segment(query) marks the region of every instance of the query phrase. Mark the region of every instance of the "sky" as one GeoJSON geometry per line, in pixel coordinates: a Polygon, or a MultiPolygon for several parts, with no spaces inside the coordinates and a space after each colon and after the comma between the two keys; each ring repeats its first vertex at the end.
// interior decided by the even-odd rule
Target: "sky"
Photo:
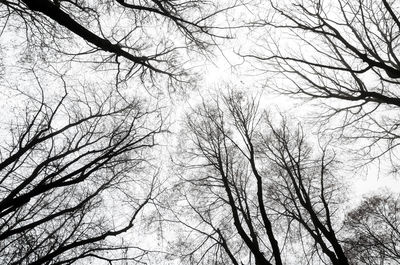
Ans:
{"type": "MultiPolygon", "coordinates": [[[[317,145],[318,141],[318,127],[315,119],[309,119],[321,110],[315,107],[314,102],[308,102],[302,99],[285,96],[274,90],[274,85],[286,86],[289,82],[281,76],[264,70],[262,65],[249,59],[244,60],[239,54],[247,54],[262,50],[262,44],[265,38],[259,34],[264,29],[257,29],[253,31],[244,28],[238,30],[229,38],[221,41],[218,47],[212,47],[213,52],[206,58],[194,53],[186,54],[185,60],[188,67],[198,72],[199,79],[195,86],[189,90],[182,93],[165,91],[144,87],[137,79],[133,78],[119,87],[121,93],[127,97],[139,97],[145,100],[148,106],[161,107],[160,115],[167,121],[169,131],[158,138],[160,145],[155,148],[152,154],[152,166],[159,170],[160,181],[164,186],[174,182],[179,177],[171,166],[174,164],[179,148],[178,144],[181,137],[186,114],[190,113],[201,103],[202,99],[214,98],[232,88],[242,91],[249,96],[259,97],[262,109],[268,110],[276,116],[280,113],[285,113],[294,123],[301,122],[310,137],[312,144],[317,145]]],[[[31,88],[36,85],[33,73],[22,75],[23,70],[14,67],[19,62],[24,63],[32,61],[38,77],[46,86],[47,97],[59,96],[61,90],[53,89],[52,85],[62,87],[61,79],[55,74],[67,72],[65,76],[68,80],[68,86],[76,88],[82,85],[100,90],[115,86],[115,70],[114,65],[94,68],[92,63],[71,62],[57,58],[52,62],[46,61],[46,54],[42,55],[24,49],[25,37],[21,32],[11,30],[2,34],[0,41],[1,62],[5,67],[5,73],[1,78],[2,83],[0,87],[17,87],[34,95],[38,92],[31,88]],[[49,67],[53,63],[54,68],[49,67]],[[106,72],[110,70],[111,74],[106,72]]],[[[400,192],[400,179],[389,172],[385,159],[370,164],[364,167],[353,166],[350,158],[354,157],[342,146],[336,145],[340,158],[345,165],[343,170],[339,172],[351,186],[348,195],[350,199],[349,203],[353,208],[360,202],[363,197],[378,191],[384,191],[388,190],[400,192]]],[[[6,127],[15,122],[13,113],[24,109],[26,102],[21,102],[18,96],[3,90],[0,95],[0,107],[3,116],[0,123],[0,133],[1,143],[9,141],[11,136],[6,127]]],[[[236,14],[229,18],[229,22],[233,22],[235,16],[240,17],[238,24],[251,19],[255,11],[244,7],[234,10],[236,14]]],[[[149,229],[149,239],[144,240],[145,244],[151,247],[154,236],[159,236],[158,231],[150,229],[144,224],[134,228],[135,233],[143,233],[144,229],[149,229]]],[[[304,48],[287,36],[278,36],[281,44],[298,51],[304,48]]],[[[163,29],[153,29],[149,28],[149,35],[140,37],[156,37],[163,29]]],[[[126,238],[132,237],[132,240],[142,240],[134,238],[134,234],[130,234],[126,238]]],[[[90,54],[83,58],[93,59],[90,54]]],[[[218,23],[225,23],[222,18],[218,23]]],[[[170,39],[175,35],[171,34],[170,39]]]]}

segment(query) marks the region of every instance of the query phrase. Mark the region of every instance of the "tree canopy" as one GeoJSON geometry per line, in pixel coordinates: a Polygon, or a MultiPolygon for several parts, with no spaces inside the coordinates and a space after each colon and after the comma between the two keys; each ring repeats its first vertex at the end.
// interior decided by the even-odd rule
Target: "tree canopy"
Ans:
{"type": "Polygon", "coordinates": [[[372,178],[383,184],[387,178],[395,179],[400,165],[398,156],[399,132],[400,28],[400,5],[397,1],[349,0],[330,1],[312,0],[269,1],[145,0],[0,0],[0,102],[2,117],[0,121],[0,264],[68,264],[220,264],[251,265],[330,264],[335,265],[400,264],[400,216],[399,191],[394,186],[356,194],[356,187],[362,185],[362,178],[372,178]],[[219,79],[232,78],[223,84],[219,79]]]}

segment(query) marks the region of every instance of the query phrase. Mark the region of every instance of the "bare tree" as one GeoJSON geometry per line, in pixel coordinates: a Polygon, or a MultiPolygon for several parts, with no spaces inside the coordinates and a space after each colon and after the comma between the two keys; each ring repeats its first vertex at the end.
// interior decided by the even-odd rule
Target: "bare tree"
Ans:
{"type": "Polygon", "coordinates": [[[189,164],[185,166],[189,171],[183,174],[184,184],[189,190],[183,193],[187,206],[180,205],[179,212],[188,212],[188,217],[174,216],[189,231],[196,233],[197,238],[189,243],[181,243],[184,248],[184,257],[196,264],[214,262],[220,264],[227,262],[235,264],[286,264],[304,262],[310,264],[314,263],[349,264],[337,232],[340,228],[339,210],[341,201],[340,182],[333,174],[334,155],[323,148],[319,154],[315,154],[305,140],[301,128],[292,128],[285,123],[279,127],[275,127],[267,114],[259,110],[258,102],[253,99],[246,100],[243,94],[233,92],[222,100],[205,103],[188,116],[186,154],[189,164]],[[303,257],[291,258],[300,251],[305,253],[303,257]]]}
{"type": "Polygon", "coordinates": [[[365,198],[359,206],[347,214],[347,218],[345,224],[346,229],[349,233],[346,243],[346,251],[353,265],[354,264],[400,264],[400,219],[399,212],[400,203],[398,194],[388,192],[384,194],[378,194],[365,198]]]}
{"type": "MultiPolygon", "coordinates": [[[[400,104],[398,91],[400,74],[399,53],[399,34],[400,30],[398,1],[349,0],[331,1],[307,0],[309,1],[291,1],[283,2],[269,1],[268,16],[260,14],[259,19],[253,23],[261,30],[255,30],[257,37],[268,29],[270,38],[266,38],[261,50],[257,48],[253,53],[243,51],[244,56],[260,62],[259,69],[277,73],[288,81],[278,88],[278,92],[318,100],[329,107],[328,111],[319,115],[321,120],[331,128],[339,128],[342,137],[354,140],[363,139],[365,151],[375,158],[388,153],[398,146],[398,124],[397,111],[400,104]],[[380,150],[375,148],[376,153],[370,151],[379,144],[380,150]],[[335,121],[330,120],[335,116],[339,118],[335,121]],[[290,38],[290,42],[284,41],[290,38]]],[[[391,152],[393,163],[397,163],[395,152],[391,152]]]]}
{"type": "Polygon", "coordinates": [[[187,67],[183,66],[187,60],[181,57],[193,50],[203,51],[209,46],[214,44],[213,38],[224,36],[213,30],[212,21],[215,15],[236,5],[234,2],[230,5],[223,7],[209,1],[161,1],[157,0],[131,1],[120,0],[112,1],[59,1],[41,0],[13,1],[5,0],[0,2],[0,14],[2,26],[2,33],[10,31],[24,33],[26,39],[24,43],[29,48],[29,52],[35,51],[42,54],[48,60],[60,61],[60,54],[67,55],[70,60],[82,62],[93,62],[115,72],[119,82],[138,74],[144,82],[154,81],[156,73],[168,76],[170,81],[187,81],[187,67]]]}
{"type": "Polygon", "coordinates": [[[15,99],[18,111],[14,122],[3,123],[0,151],[0,258],[1,264],[72,264],[84,259],[98,259],[110,264],[121,262],[138,262],[148,252],[131,244],[130,237],[111,239],[132,229],[145,206],[157,196],[157,178],[151,167],[149,154],[155,145],[155,137],[164,130],[163,117],[157,105],[149,108],[148,102],[136,99],[132,100],[118,89],[103,89],[108,83],[92,86],[90,81],[99,77],[113,78],[116,86],[134,76],[139,77],[143,85],[156,85],[159,78],[167,77],[169,85],[180,83],[188,86],[194,77],[188,74],[186,64],[191,52],[202,52],[215,43],[215,38],[222,37],[212,23],[215,16],[236,5],[236,1],[221,4],[208,1],[140,1],[100,1],[0,0],[0,20],[1,50],[5,41],[8,49],[16,49],[5,61],[5,71],[1,73],[3,94],[16,93],[9,104],[15,99]],[[27,84],[28,89],[17,89],[19,80],[32,74],[31,69],[36,69],[39,64],[42,73],[33,72],[33,82],[27,84]],[[62,91],[53,85],[56,75],[64,85],[62,91]],[[115,75],[104,74],[105,70],[115,75]],[[71,69],[72,75],[65,74],[71,69]]]}
{"type": "Polygon", "coordinates": [[[136,220],[143,207],[156,196],[157,190],[156,175],[148,164],[150,160],[150,150],[155,144],[155,136],[161,132],[162,120],[159,112],[146,107],[144,102],[136,99],[130,100],[115,93],[89,87],[75,89],[65,85],[64,92],[60,96],[50,97],[45,92],[47,88],[40,87],[35,91],[30,88],[29,93],[22,89],[7,90],[11,101],[16,98],[16,102],[25,102],[23,106],[17,104],[11,124],[3,121],[1,130],[6,137],[0,148],[0,260],[2,264],[71,264],[83,259],[97,259],[106,261],[110,264],[122,260],[138,259],[147,252],[131,245],[127,241],[109,239],[124,233],[134,226],[136,220]],[[42,96],[32,96],[37,92],[42,96]],[[150,124],[149,119],[155,120],[150,124]]]}

